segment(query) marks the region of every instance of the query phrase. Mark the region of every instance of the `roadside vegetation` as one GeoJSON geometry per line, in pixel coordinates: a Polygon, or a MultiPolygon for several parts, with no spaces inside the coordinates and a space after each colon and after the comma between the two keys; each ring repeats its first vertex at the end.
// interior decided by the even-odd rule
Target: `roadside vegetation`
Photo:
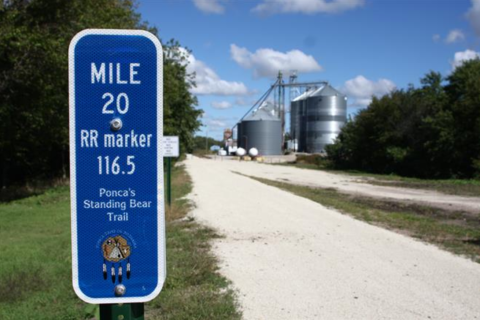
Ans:
{"type": "Polygon", "coordinates": [[[469,258],[480,263],[480,215],[466,212],[453,212],[420,205],[389,201],[343,194],[331,189],[306,187],[248,176],[252,179],[273,186],[332,208],[365,222],[398,232],[433,244],[452,252],[469,258]]]}
{"type": "Polygon", "coordinates": [[[359,178],[358,182],[362,182],[375,185],[421,189],[430,190],[452,195],[480,197],[480,180],[476,179],[424,179],[407,177],[403,177],[396,174],[378,174],[353,170],[346,170],[334,169],[330,160],[324,156],[316,155],[297,155],[296,161],[292,163],[284,163],[279,165],[293,166],[298,168],[316,170],[321,170],[336,174],[343,174],[353,176],[359,178]]]}
{"type": "Polygon", "coordinates": [[[193,145],[190,151],[193,154],[198,157],[203,158],[208,158],[208,156],[212,155],[217,154],[218,151],[212,151],[211,148],[213,146],[217,146],[221,148],[225,147],[224,146],[224,142],[219,140],[215,140],[214,138],[202,136],[195,136],[193,141],[193,145]]]}
{"type": "Polygon", "coordinates": [[[369,106],[361,111],[343,127],[334,144],[327,146],[327,154],[334,168],[363,171],[384,174],[397,174],[403,176],[432,179],[480,179],[480,59],[465,62],[446,77],[436,72],[431,72],[421,79],[421,86],[416,88],[412,85],[403,90],[397,90],[380,98],[374,98],[369,106]]]}
{"type": "MultiPolygon", "coordinates": [[[[98,313],[98,306],[84,304],[73,292],[71,277],[70,212],[69,188],[64,186],[51,189],[42,194],[7,203],[0,203],[0,320],[33,319],[93,319],[98,313]]],[[[183,197],[191,191],[191,182],[183,167],[177,166],[173,169],[172,188],[172,207],[166,211],[167,249],[167,280],[159,297],[146,304],[146,319],[240,319],[240,314],[237,310],[234,293],[229,289],[227,280],[218,274],[217,261],[210,251],[210,241],[219,236],[211,229],[203,226],[186,216],[192,205],[183,197]]]]}
{"type": "MultiPolygon", "coordinates": [[[[27,1],[0,1],[0,99],[0,172],[0,194],[5,188],[30,186],[40,181],[55,180],[59,178],[67,179],[69,174],[68,96],[68,50],[70,41],[80,31],[88,28],[111,29],[143,29],[158,35],[157,29],[145,22],[136,10],[139,1],[133,0],[31,0],[27,1]]],[[[164,50],[163,69],[163,115],[164,119],[163,126],[164,136],[178,135],[182,152],[193,148],[194,134],[201,125],[199,118],[203,111],[197,108],[197,98],[189,92],[195,85],[195,75],[187,73],[188,58],[185,53],[185,46],[174,40],[160,39],[164,50]]]]}

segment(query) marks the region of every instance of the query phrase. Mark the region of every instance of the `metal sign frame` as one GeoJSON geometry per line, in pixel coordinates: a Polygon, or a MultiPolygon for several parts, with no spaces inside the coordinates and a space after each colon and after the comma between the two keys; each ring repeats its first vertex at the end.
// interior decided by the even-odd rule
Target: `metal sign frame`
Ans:
{"type": "Polygon", "coordinates": [[[163,50],[160,42],[157,37],[147,31],[139,30],[130,30],[86,29],[77,34],[71,41],[69,49],[69,82],[70,138],[70,177],[71,199],[71,222],[72,244],[72,266],[73,286],[76,293],[81,299],[88,303],[97,304],[138,303],[149,301],[155,298],[160,292],[163,286],[166,276],[166,253],[165,230],[165,220],[163,174],[163,149],[162,145],[163,129],[163,50]],[[124,297],[120,296],[116,297],[94,298],[85,294],[82,290],[79,281],[78,248],[77,220],[78,222],[77,207],[77,167],[76,140],[77,136],[76,119],[76,98],[75,78],[76,74],[75,67],[75,50],[77,45],[83,38],[91,35],[120,36],[138,36],[143,37],[152,42],[156,49],[157,57],[156,104],[157,108],[156,131],[157,181],[157,200],[156,204],[157,222],[157,276],[158,277],[155,289],[147,295],[135,297],[124,297]]]}

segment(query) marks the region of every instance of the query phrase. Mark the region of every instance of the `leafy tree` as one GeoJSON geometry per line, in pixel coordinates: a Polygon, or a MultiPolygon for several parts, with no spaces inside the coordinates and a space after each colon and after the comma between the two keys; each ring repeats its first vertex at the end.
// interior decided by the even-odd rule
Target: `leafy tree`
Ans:
{"type": "MultiPolygon", "coordinates": [[[[2,2],[0,9],[0,78],[0,168],[2,186],[24,182],[37,178],[50,178],[60,175],[67,176],[68,170],[68,49],[70,41],[76,33],[87,28],[146,29],[156,33],[155,29],[142,22],[139,14],[135,12],[136,0],[11,0],[2,2]]],[[[201,112],[195,109],[196,99],[187,91],[194,83],[186,73],[184,65],[167,57],[164,63],[165,103],[165,134],[179,135],[183,145],[187,147],[191,145],[193,134],[200,124],[196,119],[201,112]]],[[[172,41],[163,46],[166,54],[179,44],[172,41]]]]}
{"type": "Polygon", "coordinates": [[[210,150],[210,146],[217,145],[221,147],[224,147],[224,143],[223,141],[215,140],[214,138],[202,136],[195,136],[194,139],[193,151],[198,150],[206,150],[206,146],[208,146],[208,150],[210,150]]]}
{"type": "Polygon", "coordinates": [[[195,85],[194,75],[188,75],[186,69],[188,62],[186,54],[178,42],[174,40],[170,40],[164,47],[165,52],[164,61],[164,135],[178,135],[182,150],[191,152],[194,146],[194,140],[193,133],[202,125],[198,118],[203,114],[203,110],[193,108],[198,104],[197,98],[188,91],[195,85]]]}
{"type": "Polygon", "coordinates": [[[480,160],[480,59],[468,61],[454,71],[448,78],[449,83],[445,89],[449,98],[449,106],[452,116],[452,123],[451,134],[455,143],[455,147],[452,151],[451,156],[456,168],[455,176],[464,177],[469,177],[480,174],[480,167],[477,165],[480,160]]]}
{"type": "Polygon", "coordinates": [[[402,133],[406,132],[411,125],[409,117],[410,110],[408,110],[409,102],[413,99],[411,89],[407,91],[396,91],[379,99],[374,97],[369,108],[360,111],[355,120],[351,119],[342,130],[335,144],[327,147],[327,152],[337,167],[357,169],[375,172],[388,172],[392,171],[394,167],[402,163],[409,153],[405,137],[402,133]]]}
{"type": "Polygon", "coordinates": [[[447,97],[443,84],[442,86],[443,78],[439,73],[431,72],[421,79],[422,87],[416,90],[415,93],[417,104],[417,123],[412,133],[416,140],[411,141],[413,151],[409,161],[412,165],[413,170],[408,174],[420,177],[447,178],[451,176],[451,172],[452,164],[450,155],[454,147],[454,142],[450,131],[452,127],[451,120],[451,115],[447,108],[447,97]]]}
{"type": "Polygon", "coordinates": [[[468,178],[480,175],[480,60],[472,60],[457,68],[447,79],[447,85],[439,73],[431,72],[421,79],[422,86],[418,89],[411,86],[406,90],[399,90],[380,98],[374,98],[368,108],[361,111],[345,125],[334,144],[327,147],[328,154],[334,165],[339,168],[356,169],[381,173],[395,173],[403,175],[430,178],[442,178],[457,177],[468,178]]]}

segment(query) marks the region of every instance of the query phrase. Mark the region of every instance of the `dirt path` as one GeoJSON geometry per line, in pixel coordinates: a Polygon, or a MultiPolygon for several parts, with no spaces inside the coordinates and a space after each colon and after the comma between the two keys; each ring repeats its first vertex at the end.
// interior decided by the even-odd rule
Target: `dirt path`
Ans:
{"type": "MultiPolygon", "coordinates": [[[[196,218],[212,226],[226,237],[214,242],[214,249],[221,261],[221,272],[229,278],[238,291],[245,319],[480,319],[480,265],[409,238],[353,219],[308,200],[233,173],[232,169],[248,174],[259,171],[248,164],[242,165],[195,158],[185,162],[195,186],[191,197],[198,207],[192,212],[196,218]]],[[[273,172],[275,167],[259,166],[264,171],[273,172]]],[[[272,173],[265,173],[266,178],[273,178],[272,173]]]]}
{"type": "Polygon", "coordinates": [[[326,188],[334,188],[341,192],[350,194],[381,198],[406,202],[422,204],[443,209],[450,210],[466,211],[475,214],[480,214],[480,197],[468,197],[449,195],[438,192],[427,190],[372,185],[361,181],[359,178],[340,174],[332,174],[324,171],[303,169],[285,166],[261,164],[253,162],[227,161],[214,160],[216,165],[229,170],[247,175],[301,185],[326,188]]]}

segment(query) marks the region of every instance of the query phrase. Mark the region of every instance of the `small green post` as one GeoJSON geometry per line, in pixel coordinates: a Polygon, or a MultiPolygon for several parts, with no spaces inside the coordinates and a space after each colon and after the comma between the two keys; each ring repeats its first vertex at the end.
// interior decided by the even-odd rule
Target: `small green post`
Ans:
{"type": "Polygon", "coordinates": [[[100,304],[100,320],[144,320],[144,303],[129,303],[125,304],[100,304]]]}
{"type": "Polygon", "coordinates": [[[171,191],[171,158],[169,157],[167,157],[167,201],[169,208],[171,205],[171,196],[172,198],[171,191]]]}

